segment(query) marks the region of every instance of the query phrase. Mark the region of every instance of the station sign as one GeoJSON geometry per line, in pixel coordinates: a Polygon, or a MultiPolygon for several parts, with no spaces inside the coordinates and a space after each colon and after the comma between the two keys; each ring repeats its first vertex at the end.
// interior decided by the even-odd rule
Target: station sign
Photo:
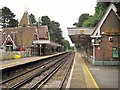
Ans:
{"type": "Polygon", "coordinates": [[[120,35],[120,30],[116,29],[106,29],[105,31],[105,35],[120,35]]]}
{"type": "Polygon", "coordinates": [[[84,34],[85,32],[85,30],[80,30],[80,34],[84,34]]]}

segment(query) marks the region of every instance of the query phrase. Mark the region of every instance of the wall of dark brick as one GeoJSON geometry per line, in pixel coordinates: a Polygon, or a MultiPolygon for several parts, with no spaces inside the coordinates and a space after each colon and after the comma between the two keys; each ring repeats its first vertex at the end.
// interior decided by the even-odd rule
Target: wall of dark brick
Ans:
{"type": "MultiPolygon", "coordinates": [[[[101,39],[100,48],[97,48],[96,46],[96,60],[113,60],[111,61],[116,60],[120,60],[120,58],[113,58],[112,55],[112,47],[120,47],[120,34],[117,33],[116,35],[112,35],[104,34],[101,39]],[[111,43],[109,40],[109,36],[110,38],[111,36],[113,41],[111,43]]],[[[101,27],[100,32],[105,32],[106,30],[110,32],[113,32],[114,30],[118,30],[119,33],[120,31],[120,21],[114,12],[114,11],[111,10],[110,13],[106,19],[101,27]]]]}

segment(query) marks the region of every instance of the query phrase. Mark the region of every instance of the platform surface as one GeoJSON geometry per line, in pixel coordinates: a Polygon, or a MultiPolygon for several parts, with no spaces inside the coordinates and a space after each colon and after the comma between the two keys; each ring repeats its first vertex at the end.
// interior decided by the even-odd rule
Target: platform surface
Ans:
{"type": "Polygon", "coordinates": [[[55,56],[66,52],[59,52],[61,53],[51,54],[53,55],[39,56],[29,57],[18,59],[4,60],[0,61],[0,70],[1,70],[12,67],[19,65],[25,64],[31,62],[43,59],[55,56]]]}
{"type": "Polygon", "coordinates": [[[85,89],[90,90],[88,89],[93,90],[120,90],[120,70],[119,66],[96,66],[91,64],[86,58],[85,54],[82,52],[76,52],[72,68],[69,79],[67,85],[66,89],[67,88],[73,88],[73,89],[74,90],[74,88],[79,88],[77,89],[80,90],[87,90],[85,89]]]}
{"type": "Polygon", "coordinates": [[[99,87],[98,86],[96,82],[88,68],[84,62],[80,54],[76,52],[75,55],[74,61],[73,64],[70,75],[66,88],[82,88],[80,89],[87,88],[96,88],[96,90],[98,90],[99,87]]]}
{"type": "Polygon", "coordinates": [[[80,52],[80,54],[83,59],[88,67],[88,68],[96,81],[99,87],[100,88],[104,90],[107,90],[105,89],[110,90],[120,90],[120,66],[113,65],[109,66],[93,65],[85,58],[85,54],[82,52],[80,52]]]}

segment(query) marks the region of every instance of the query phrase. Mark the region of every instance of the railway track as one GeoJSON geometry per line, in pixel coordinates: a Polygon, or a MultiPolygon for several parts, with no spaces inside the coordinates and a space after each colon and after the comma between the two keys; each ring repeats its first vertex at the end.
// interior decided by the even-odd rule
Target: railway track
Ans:
{"type": "Polygon", "coordinates": [[[67,58],[67,60],[57,72],[48,80],[46,80],[46,83],[45,81],[42,85],[38,85],[40,86],[35,90],[43,89],[44,90],[46,88],[57,88],[57,90],[61,90],[66,87],[67,82],[69,75],[73,62],[74,57],[74,53],[70,53],[72,54],[67,58]]]}
{"type": "MultiPolygon", "coordinates": [[[[63,53],[56,56],[50,57],[48,58],[37,60],[29,63],[23,64],[22,65],[21,64],[17,66],[15,66],[10,68],[6,68],[1,71],[2,72],[2,76],[4,76],[2,77],[2,81],[6,81],[6,80],[9,80],[10,78],[16,77],[19,74],[19,75],[30,70],[31,70],[35,68],[38,66],[38,67],[43,64],[50,61],[50,60],[53,60],[53,61],[56,60],[58,57],[61,57],[63,55],[68,52],[63,53]],[[54,59],[54,60],[53,59],[54,59]]],[[[2,82],[0,81],[0,83],[2,82]]]]}
{"type": "Polygon", "coordinates": [[[59,56],[48,59],[42,60],[39,61],[41,62],[37,63],[39,64],[34,67],[34,65],[32,68],[28,68],[24,70],[23,71],[23,72],[12,77],[4,80],[3,79],[1,83],[0,81],[0,85],[8,82],[14,79],[16,79],[16,78],[25,74],[33,71],[38,68],[41,68],[45,65],[49,64],[49,63],[54,61],[61,57],[63,55],[59,55],[59,56]]]}
{"type": "Polygon", "coordinates": [[[22,88],[29,88],[29,90],[37,90],[45,88],[56,88],[60,90],[63,88],[65,81],[68,75],[71,68],[72,63],[74,56],[73,52],[72,54],[68,55],[65,59],[64,57],[64,60],[60,60],[62,61],[57,65],[56,65],[49,70],[47,72],[43,73],[42,77],[40,76],[36,77],[33,81],[23,86],[22,88]],[[58,87],[52,87],[54,86],[50,87],[44,87],[46,83],[50,82],[49,81],[49,79],[53,81],[54,83],[55,81],[56,80],[52,78],[58,76],[58,74],[59,74],[61,78],[60,79],[60,85],[59,83],[58,87]],[[62,72],[62,76],[61,74],[62,72]]]}
{"type": "MultiPolygon", "coordinates": [[[[17,77],[14,77],[1,83],[2,84],[2,88],[7,88],[12,90],[20,88],[28,88],[33,89],[37,87],[37,84],[32,85],[32,87],[25,87],[25,85],[26,85],[32,81],[32,79],[34,79],[39,76],[40,76],[41,80],[42,81],[48,77],[48,74],[52,76],[51,74],[53,71],[51,70],[57,70],[57,67],[62,65],[58,64],[58,63],[62,63],[61,64],[65,62],[64,60],[66,60],[64,59],[70,55],[70,53],[68,53],[64,55],[58,57],[58,59],[54,58],[54,60],[52,60],[41,65],[31,70],[27,71],[26,72],[16,76],[17,77]],[[52,68],[50,67],[54,67],[54,69],[52,68]]],[[[39,83],[37,82],[39,85],[40,81],[39,80],[39,83]]]]}
{"type": "MultiPolygon", "coordinates": [[[[39,80],[39,81],[35,83],[34,81],[34,85],[32,85],[29,87],[27,87],[31,90],[37,89],[41,87],[45,82],[46,84],[46,81],[50,79],[63,65],[66,61],[66,60],[67,56],[65,59],[60,61],[59,63],[52,67],[46,72],[41,75],[43,75],[42,79],[41,76],[36,79],[39,80]]],[[[24,88],[25,88],[25,87],[24,86],[24,88]]]]}

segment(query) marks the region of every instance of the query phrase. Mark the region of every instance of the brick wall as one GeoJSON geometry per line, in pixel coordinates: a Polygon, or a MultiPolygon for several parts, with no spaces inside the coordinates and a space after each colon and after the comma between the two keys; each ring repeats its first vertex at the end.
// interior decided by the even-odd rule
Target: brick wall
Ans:
{"type": "MultiPolygon", "coordinates": [[[[96,60],[120,60],[120,58],[113,58],[112,55],[112,48],[115,47],[120,47],[120,42],[119,44],[120,40],[119,42],[120,38],[120,34],[115,33],[117,34],[116,35],[108,34],[110,35],[106,34],[102,36],[100,45],[99,50],[97,47],[96,50],[96,60]],[[109,40],[109,36],[110,38],[111,36],[113,41],[111,43],[109,40]]],[[[104,22],[101,28],[101,32],[105,32],[106,30],[110,32],[112,32],[116,30],[118,30],[120,33],[120,21],[113,11],[112,10],[104,22]]]]}
{"type": "Polygon", "coordinates": [[[113,42],[109,42],[109,36],[104,36],[104,38],[102,38],[102,42],[101,42],[99,47],[96,47],[96,59],[99,60],[119,60],[119,58],[113,58],[112,55],[112,48],[114,47],[118,47],[118,44],[120,36],[112,36],[113,42]]]}

